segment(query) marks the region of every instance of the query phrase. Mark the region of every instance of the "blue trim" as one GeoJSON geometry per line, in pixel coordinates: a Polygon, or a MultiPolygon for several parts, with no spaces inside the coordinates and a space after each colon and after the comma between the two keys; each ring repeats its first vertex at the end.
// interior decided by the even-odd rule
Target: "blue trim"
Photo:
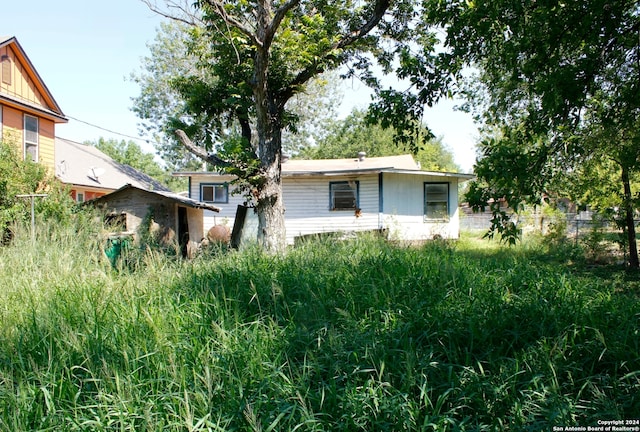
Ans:
{"type": "Polygon", "coordinates": [[[378,175],[378,184],[379,204],[379,213],[383,213],[384,212],[384,208],[383,187],[383,174],[381,171],[378,175]]]}
{"type": "Polygon", "coordinates": [[[224,183],[200,183],[200,201],[203,202],[223,204],[229,204],[229,192],[228,183],[224,183]],[[227,198],[223,201],[216,201],[215,196],[215,188],[221,186],[225,188],[225,196],[227,198]],[[214,187],[213,196],[213,200],[209,201],[205,201],[203,197],[203,187],[214,187]]]}

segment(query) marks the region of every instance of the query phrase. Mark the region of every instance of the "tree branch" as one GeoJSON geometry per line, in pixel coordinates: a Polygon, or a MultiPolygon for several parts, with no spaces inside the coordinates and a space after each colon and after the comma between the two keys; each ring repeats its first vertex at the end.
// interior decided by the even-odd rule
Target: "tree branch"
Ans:
{"type": "MultiPolygon", "coordinates": [[[[331,49],[319,60],[314,62],[298,74],[288,87],[288,91],[284,93],[287,98],[294,94],[296,88],[304,84],[318,73],[324,71],[320,65],[326,60],[337,55],[333,51],[347,47],[365,36],[378,25],[381,20],[390,6],[390,0],[377,0],[373,16],[357,30],[352,32],[345,36],[333,45],[331,49]]],[[[292,0],[288,3],[297,3],[297,0],[292,0]]]]}
{"type": "Polygon", "coordinates": [[[357,30],[352,32],[339,41],[334,45],[334,49],[341,49],[346,47],[365,36],[378,25],[381,20],[390,6],[390,0],[377,0],[375,5],[374,12],[370,19],[357,30]]]}
{"type": "Polygon", "coordinates": [[[179,140],[185,147],[191,153],[207,162],[219,167],[226,167],[233,165],[229,162],[220,158],[213,153],[208,152],[203,148],[194,144],[184,131],[177,129],[175,133],[179,140]]]}
{"type": "Polygon", "coordinates": [[[258,39],[255,33],[254,29],[244,24],[239,18],[229,14],[226,10],[223,3],[218,0],[204,0],[201,2],[209,5],[218,16],[227,24],[235,28],[245,35],[251,40],[253,44],[262,48],[263,42],[258,39]]]}
{"type": "Polygon", "coordinates": [[[165,18],[192,26],[198,26],[202,25],[202,20],[198,17],[196,13],[192,11],[186,3],[182,4],[178,4],[177,2],[167,0],[166,3],[167,8],[171,9],[175,9],[179,11],[179,15],[173,14],[165,11],[160,8],[155,0],[142,0],[143,3],[153,12],[165,18]]]}
{"type": "Polygon", "coordinates": [[[301,0],[290,0],[276,10],[273,18],[266,31],[264,43],[264,46],[270,46],[274,36],[278,29],[282,21],[288,12],[299,4],[301,0]]]}

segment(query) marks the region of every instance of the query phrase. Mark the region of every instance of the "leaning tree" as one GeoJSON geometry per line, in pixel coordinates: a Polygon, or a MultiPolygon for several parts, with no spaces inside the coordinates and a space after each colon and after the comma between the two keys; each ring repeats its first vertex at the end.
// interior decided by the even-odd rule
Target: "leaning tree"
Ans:
{"type": "MultiPolygon", "coordinates": [[[[180,11],[179,19],[194,25],[192,51],[197,53],[199,69],[208,73],[182,77],[173,83],[185,100],[185,115],[175,119],[175,132],[182,143],[189,151],[221,169],[234,174],[241,180],[246,193],[252,200],[258,216],[258,241],[268,251],[281,251],[285,244],[284,208],[282,199],[281,166],[282,136],[284,130],[295,129],[298,118],[287,109],[287,102],[305,90],[311,79],[326,71],[341,69],[345,76],[356,76],[373,87],[380,86],[372,71],[374,67],[388,73],[399,65],[401,72],[407,58],[414,62],[415,56],[409,54],[419,48],[426,59],[433,50],[436,40],[421,19],[422,8],[415,0],[197,0],[192,13],[184,14],[187,9],[174,2],[165,3],[163,7],[147,2],[156,11],[175,18],[175,9],[180,11]],[[204,136],[194,137],[191,132],[204,129],[194,127],[198,123],[206,123],[204,136]]],[[[420,113],[419,105],[411,106],[395,92],[385,89],[386,101],[378,106],[377,112],[395,120],[386,122],[403,132],[405,140],[416,125],[415,119],[420,113]]],[[[429,87],[430,97],[437,98],[438,81],[429,87]]]]}

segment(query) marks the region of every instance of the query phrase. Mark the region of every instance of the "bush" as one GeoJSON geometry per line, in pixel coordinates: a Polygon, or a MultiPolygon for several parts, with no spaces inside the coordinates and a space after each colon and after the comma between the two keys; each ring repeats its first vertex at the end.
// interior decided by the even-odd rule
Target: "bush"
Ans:
{"type": "Polygon", "coordinates": [[[37,194],[47,194],[46,198],[36,198],[35,209],[40,221],[51,219],[61,223],[71,220],[71,216],[75,211],[75,204],[65,186],[59,182],[41,165],[21,158],[16,149],[17,147],[9,142],[0,142],[0,228],[4,228],[6,240],[12,238],[16,228],[15,225],[30,219],[30,200],[16,197],[20,195],[37,194]]]}

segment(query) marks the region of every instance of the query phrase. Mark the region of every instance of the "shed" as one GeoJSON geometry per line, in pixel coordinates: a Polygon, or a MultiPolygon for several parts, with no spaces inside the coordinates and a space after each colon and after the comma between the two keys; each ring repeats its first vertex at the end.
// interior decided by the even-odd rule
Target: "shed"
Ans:
{"type": "Polygon", "coordinates": [[[112,218],[119,219],[125,230],[139,237],[141,228],[152,230],[161,243],[167,245],[178,245],[183,256],[191,257],[205,236],[203,224],[203,211],[217,212],[221,210],[214,205],[194,200],[172,192],[155,190],[151,191],[128,184],[115,191],[88,202],[105,210],[112,218]],[[144,221],[148,221],[148,226],[143,226],[144,221]]]}

